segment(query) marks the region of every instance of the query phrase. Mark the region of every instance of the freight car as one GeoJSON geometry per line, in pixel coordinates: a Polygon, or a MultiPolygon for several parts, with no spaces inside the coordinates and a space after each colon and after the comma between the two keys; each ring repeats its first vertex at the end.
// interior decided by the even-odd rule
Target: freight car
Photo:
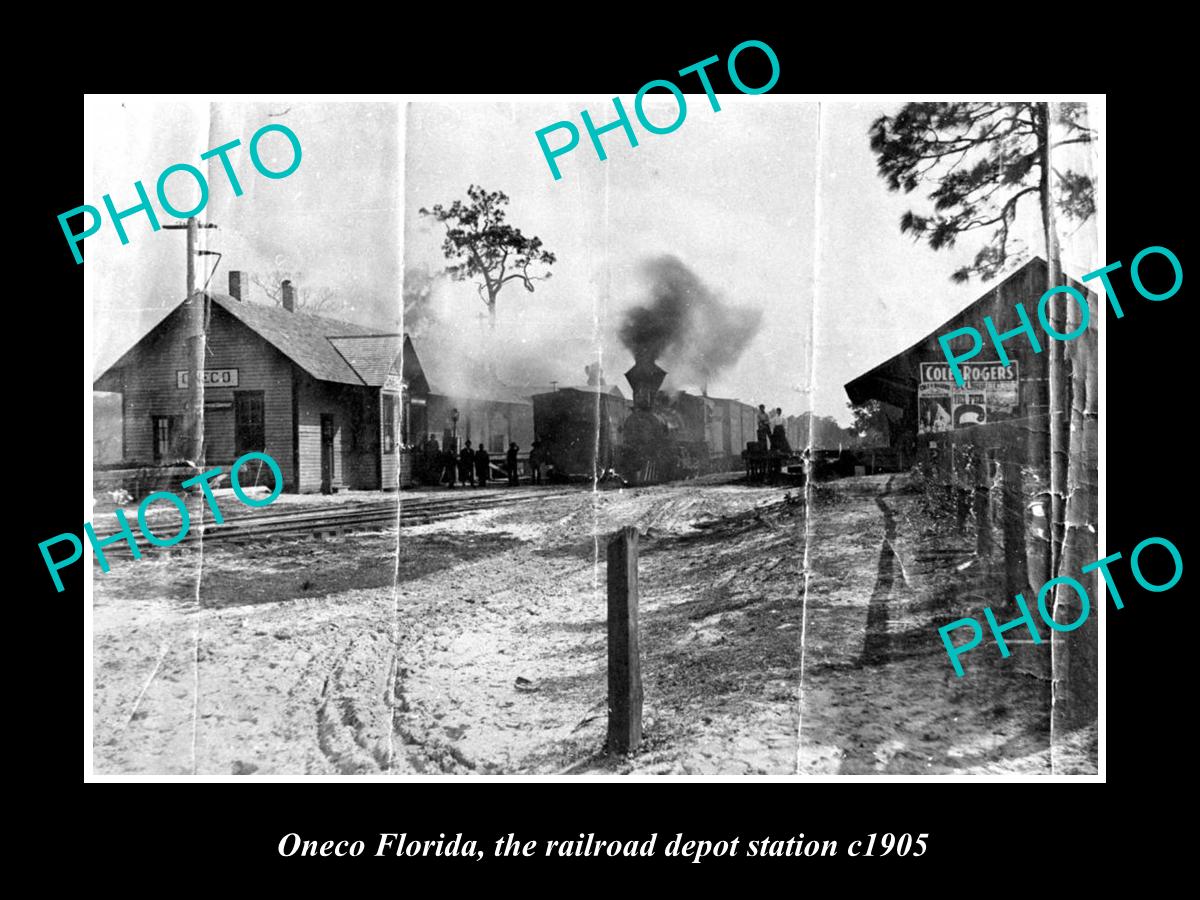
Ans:
{"type": "Polygon", "coordinates": [[[541,442],[547,465],[558,476],[583,476],[589,479],[601,475],[616,464],[616,454],[621,442],[621,430],[628,414],[628,404],[618,387],[598,384],[560,388],[552,392],[537,394],[532,397],[535,439],[541,442]]]}
{"type": "Polygon", "coordinates": [[[708,405],[707,441],[710,455],[710,471],[728,471],[742,467],[742,453],[747,444],[756,440],[757,422],[756,409],[752,406],[733,399],[706,398],[708,405]]]}

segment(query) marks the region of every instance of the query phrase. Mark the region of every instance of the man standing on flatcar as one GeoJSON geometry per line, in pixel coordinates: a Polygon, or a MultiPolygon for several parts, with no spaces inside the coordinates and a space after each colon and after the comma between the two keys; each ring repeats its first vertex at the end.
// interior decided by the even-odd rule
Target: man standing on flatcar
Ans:
{"type": "Polygon", "coordinates": [[[465,486],[469,483],[472,487],[475,486],[474,465],[474,453],[471,448],[471,441],[467,439],[459,455],[459,475],[460,479],[465,486]]]}
{"type": "Polygon", "coordinates": [[[769,424],[770,417],[765,410],[765,404],[760,404],[756,415],[757,421],[757,440],[760,444],[763,450],[768,450],[770,429],[769,424]]]}
{"type": "Polygon", "coordinates": [[[781,408],[776,408],[771,418],[771,437],[772,449],[787,453],[791,451],[787,440],[785,422],[781,408]]]}

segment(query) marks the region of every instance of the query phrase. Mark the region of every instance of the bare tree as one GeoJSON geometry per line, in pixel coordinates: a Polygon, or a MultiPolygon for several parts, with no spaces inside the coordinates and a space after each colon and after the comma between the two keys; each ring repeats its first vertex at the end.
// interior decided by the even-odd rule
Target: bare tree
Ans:
{"type": "MultiPolygon", "coordinates": [[[[294,291],[295,309],[312,314],[327,314],[345,311],[345,301],[338,298],[335,289],[327,287],[295,287],[294,291]]],[[[265,280],[253,274],[251,280],[263,292],[270,304],[282,306],[282,281],[289,280],[296,286],[300,281],[302,273],[273,270],[265,280]]]]}

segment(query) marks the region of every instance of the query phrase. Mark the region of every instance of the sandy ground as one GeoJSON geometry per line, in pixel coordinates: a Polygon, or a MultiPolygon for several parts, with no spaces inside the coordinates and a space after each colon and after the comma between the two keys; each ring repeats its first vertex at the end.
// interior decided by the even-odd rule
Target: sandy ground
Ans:
{"type": "MultiPolygon", "coordinates": [[[[94,762],[96,771],[180,774],[432,773],[1049,773],[1048,688],[1035,660],[988,663],[993,654],[970,654],[967,678],[956,679],[937,636],[936,625],[989,602],[987,576],[959,566],[970,554],[922,517],[918,498],[899,481],[874,476],[816,488],[809,515],[801,491],[721,483],[721,479],[619,491],[548,491],[532,501],[496,506],[394,532],[355,533],[327,539],[279,537],[118,561],[94,582],[94,762]],[[604,535],[631,523],[641,530],[641,636],[645,695],[643,747],[635,757],[601,755],[606,722],[604,535]]],[[[1095,733],[1057,740],[1054,771],[1095,771],[1095,733]]],[[[528,499],[534,489],[522,487],[510,496],[528,499]]]]}
{"type": "Polygon", "coordinates": [[[1013,656],[1004,661],[990,641],[962,657],[966,675],[957,678],[936,629],[967,614],[981,618],[983,606],[1003,609],[1003,578],[975,558],[973,539],[956,531],[949,521],[930,516],[906,475],[851,479],[820,489],[813,505],[803,693],[799,772],[818,774],[1068,774],[1095,772],[1096,730],[1056,737],[1051,764],[1049,648],[1011,640],[1013,656]]]}

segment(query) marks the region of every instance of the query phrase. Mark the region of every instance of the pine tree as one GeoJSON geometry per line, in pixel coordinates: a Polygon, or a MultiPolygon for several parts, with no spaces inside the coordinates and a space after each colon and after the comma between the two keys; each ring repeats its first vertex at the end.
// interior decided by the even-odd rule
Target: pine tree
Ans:
{"type": "MultiPolygon", "coordinates": [[[[953,247],[960,236],[979,231],[987,237],[971,263],[953,272],[951,279],[962,283],[974,275],[987,280],[1024,261],[1028,250],[1012,240],[1012,227],[1025,197],[1039,202],[1048,268],[1047,290],[1063,283],[1056,217],[1084,221],[1095,213],[1094,182],[1090,174],[1054,166],[1056,147],[1090,143],[1096,135],[1086,124],[1085,104],[970,102],[906,104],[896,115],[877,118],[868,132],[880,173],[892,190],[908,192],[929,184],[933,210],[925,215],[908,210],[900,220],[901,231],[924,240],[935,250],[953,247]]],[[[1033,430],[1026,461],[1049,471],[1049,551],[1040,574],[1043,582],[1062,574],[1078,578],[1080,567],[1095,558],[1095,437],[1097,372],[1093,333],[1069,343],[1048,341],[1048,443],[1033,430]]],[[[1070,725],[1094,716],[1094,621],[1078,634],[1079,664],[1070,661],[1067,638],[1056,631],[1052,644],[1055,691],[1054,722],[1070,725]]],[[[1053,614],[1058,622],[1074,622],[1081,603],[1072,590],[1061,584],[1055,588],[1053,614]]],[[[1051,303],[1051,324],[1057,333],[1068,333],[1079,323],[1075,304],[1051,303]],[[1066,322],[1069,305],[1073,322],[1066,322]]]]}
{"type": "Polygon", "coordinates": [[[488,311],[490,327],[495,328],[496,299],[506,283],[516,280],[521,281],[529,292],[534,292],[533,281],[549,279],[551,273],[530,274],[530,267],[536,265],[550,266],[556,262],[555,255],[543,249],[541,238],[524,236],[520,229],[505,222],[509,197],[502,192],[487,192],[484,188],[471,184],[468,189],[468,203],[457,199],[447,208],[438,203],[430,209],[420,208],[419,213],[433,218],[445,226],[446,232],[442,249],[446,258],[457,263],[446,268],[445,273],[454,280],[478,279],[477,290],[488,311]]]}
{"type": "MultiPolygon", "coordinates": [[[[965,103],[909,103],[893,116],[881,116],[869,127],[870,147],[876,153],[879,172],[891,190],[910,193],[922,185],[932,185],[933,210],[925,215],[910,210],[901,217],[900,230],[926,242],[935,250],[953,247],[961,235],[990,229],[990,234],[970,265],[957,269],[951,277],[960,283],[975,275],[986,281],[1025,260],[1026,249],[1015,245],[1010,231],[1023,199],[1043,199],[1071,219],[1084,220],[1094,213],[1094,184],[1089,174],[1068,170],[1056,173],[1054,197],[1050,189],[1050,124],[1047,103],[965,103]]],[[[1086,107],[1082,104],[1058,104],[1057,124],[1065,134],[1054,146],[1092,141],[1095,132],[1085,126],[1086,107]]]]}

